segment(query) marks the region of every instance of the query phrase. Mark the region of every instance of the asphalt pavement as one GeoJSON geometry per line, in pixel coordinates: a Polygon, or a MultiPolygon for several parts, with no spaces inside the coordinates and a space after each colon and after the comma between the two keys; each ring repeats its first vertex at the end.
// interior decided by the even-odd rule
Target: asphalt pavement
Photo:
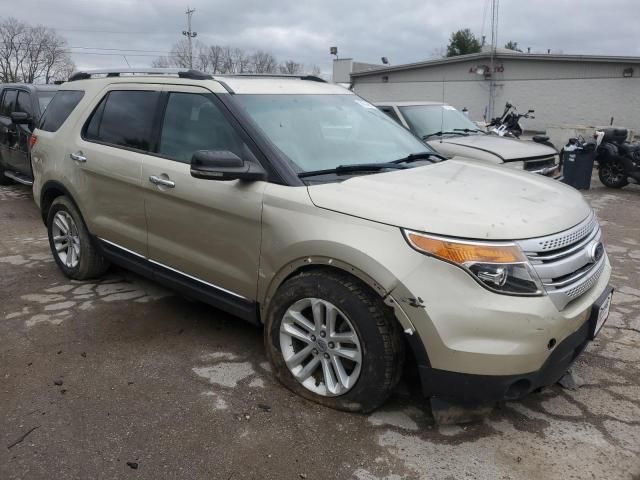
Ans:
{"type": "Polygon", "coordinates": [[[596,181],[585,195],[602,220],[606,246],[614,269],[612,282],[617,289],[608,323],[572,369],[580,387],[572,391],[557,385],[496,409],[482,421],[469,425],[435,426],[427,401],[421,398],[410,376],[402,383],[390,401],[381,409],[367,416],[330,410],[295,396],[273,379],[262,346],[262,330],[205,305],[190,301],[138,276],[114,267],[101,281],[77,282],[65,279],[52,260],[45,229],[27,186],[0,186],[0,479],[87,479],[91,478],[288,479],[533,479],[640,479],[640,185],[612,191],[596,181]]]}

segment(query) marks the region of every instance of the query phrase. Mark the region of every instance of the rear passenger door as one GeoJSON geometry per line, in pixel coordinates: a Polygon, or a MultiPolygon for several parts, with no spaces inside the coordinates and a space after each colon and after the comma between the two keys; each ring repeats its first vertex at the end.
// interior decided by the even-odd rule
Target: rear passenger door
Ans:
{"type": "Polygon", "coordinates": [[[169,270],[175,275],[195,281],[212,295],[229,296],[237,300],[254,300],[256,295],[260,242],[262,202],[266,182],[215,181],[193,178],[190,173],[190,159],[197,150],[228,150],[246,160],[257,161],[249,146],[250,140],[245,137],[216,96],[204,88],[176,86],[165,88],[164,111],[155,155],[146,157],[143,163],[142,181],[146,190],[145,201],[148,230],[148,257],[157,264],[159,275],[169,270]],[[154,183],[157,178],[165,180],[165,185],[154,183]]]}
{"type": "Polygon", "coordinates": [[[142,162],[150,145],[161,87],[152,85],[113,84],[88,108],[91,112],[83,126],[75,129],[75,142],[68,146],[68,151],[64,159],[65,165],[63,170],[72,177],[70,184],[77,188],[83,214],[91,232],[103,240],[125,249],[139,256],[146,256],[147,237],[144,204],[144,190],[141,181],[142,162]]]}

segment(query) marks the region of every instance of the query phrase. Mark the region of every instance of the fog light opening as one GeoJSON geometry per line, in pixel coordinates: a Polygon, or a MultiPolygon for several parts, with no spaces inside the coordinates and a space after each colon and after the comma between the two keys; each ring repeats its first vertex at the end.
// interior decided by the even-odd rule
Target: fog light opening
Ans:
{"type": "Polygon", "coordinates": [[[505,399],[510,400],[514,400],[520,398],[528,393],[531,387],[531,382],[526,379],[521,379],[517,381],[510,385],[505,395],[505,399]]]}
{"type": "Polygon", "coordinates": [[[553,339],[550,339],[547,346],[549,350],[553,349],[555,346],[557,342],[555,338],[551,338],[553,339]]]}

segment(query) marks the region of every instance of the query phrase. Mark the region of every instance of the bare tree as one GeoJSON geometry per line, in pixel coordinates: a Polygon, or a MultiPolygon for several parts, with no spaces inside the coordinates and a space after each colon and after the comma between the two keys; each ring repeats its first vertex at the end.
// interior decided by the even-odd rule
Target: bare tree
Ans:
{"type": "Polygon", "coordinates": [[[315,65],[310,65],[307,70],[307,73],[310,75],[318,77],[322,74],[321,70],[319,66],[314,64],[315,65]]]}
{"type": "Polygon", "coordinates": [[[287,74],[295,75],[303,73],[303,65],[292,60],[288,60],[282,63],[281,63],[279,67],[280,73],[287,74]]]}
{"type": "MultiPolygon", "coordinates": [[[[303,64],[290,60],[280,64],[273,54],[264,50],[259,50],[248,52],[242,49],[229,46],[210,45],[206,46],[200,42],[196,42],[193,47],[193,68],[213,74],[229,74],[252,73],[260,74],[281,72],[282,73],[299,74],[306,70],[303,64]]],[[[188,43],[185,38],[173,45],[169,55],[158,57],[152,61],[152,66],[161,68],[168,67],[189,68],[189,58],[188,43]]],[[[320,68],[314,65],[307,68],[314,74],[320,74],[320,68]]]]}
{"type": "Polygon", "coordinates": [[[165,56],[162,56],[158,57],[152,61],[152,67],[155,68],[168,68],[172,66],[172,62],[170,57],[165,56]]]}
{"type": "Polygon", "coordinates": [[[2,82],[14,82],[19,81],[20,70],[25,60],[28,55],[28,51],[25,44],[27,25],[11,17],[0,22],[0,73],[2,82]]]}
{"type": "Polygon", "coordinates": [[[61,79],[69,70],[73,70],[74,66],[68,51],[66,40],[60,36],[53,30],[40,25],[34,27],[12,18],[0,21],[0,80],[4,82],[21,82],[32,83],[41,79],[47,83],[56,79],[61,79]]]}
{"type": "Polygon", "coordinates": [[[265,73],[274,73],[277,71],[278,63],[276,59],[272,54],[262,50],[258,50],[250,56],[250,69],[252,73],[264,74],[265,73]]]}

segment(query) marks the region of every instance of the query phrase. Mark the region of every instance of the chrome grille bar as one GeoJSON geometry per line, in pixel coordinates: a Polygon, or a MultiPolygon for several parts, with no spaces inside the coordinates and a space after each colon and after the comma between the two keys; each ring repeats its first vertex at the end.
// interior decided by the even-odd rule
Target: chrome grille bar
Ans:
{"type": "Polygon", "coordinates": [[[599,257],[594,257],[594,250],[601,240],[601,230],[594,211],[589,216],[577,225],[565,231],[543,237],[523,240],[518,242],[521,248],[528,258],[539,276],[548,295],[557,308],[561,310],[570,302],[581,296],[595,284],[603,271],[606,263],[606,253],[599,257]]]}

